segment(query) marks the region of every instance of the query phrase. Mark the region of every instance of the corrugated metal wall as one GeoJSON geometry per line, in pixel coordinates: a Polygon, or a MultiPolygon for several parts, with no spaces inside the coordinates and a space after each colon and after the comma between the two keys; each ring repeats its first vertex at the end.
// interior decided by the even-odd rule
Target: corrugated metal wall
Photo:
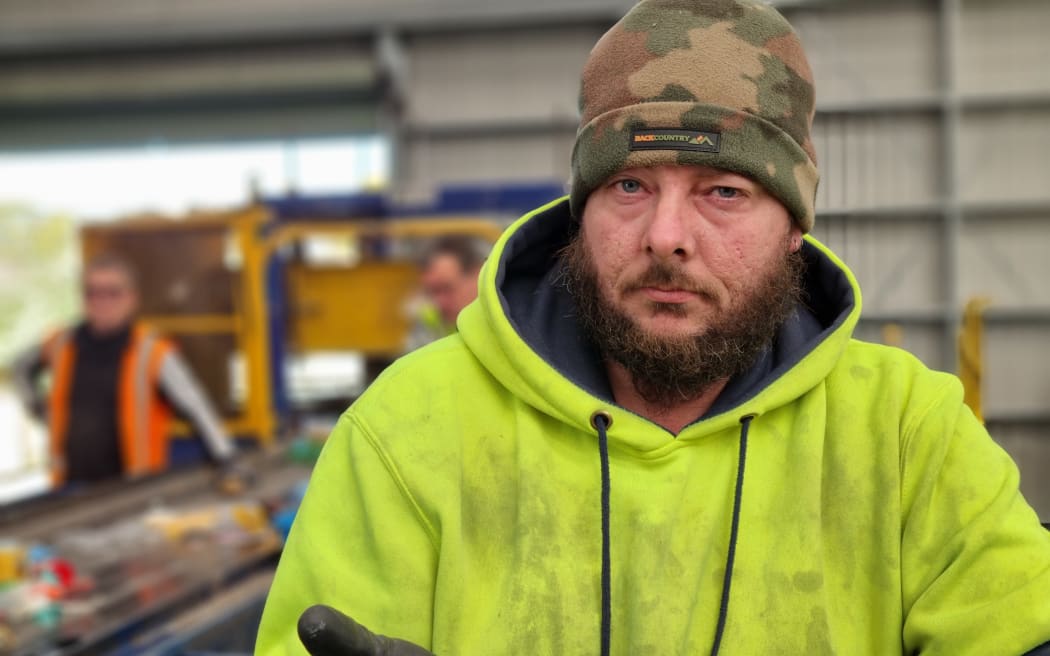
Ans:
{"type": "Polygon", "coordinates": [[[424,34],[408,37],[404,45],[408,55],[406,136],[398,179],[398,191],[409,199],[427,198],[445,182],[526,181],[567,180],[569,159],[576,126],[579,69],[603,28],[585,26],[532,29],[503,28],[468,34],[452,33],[424,34]]]}

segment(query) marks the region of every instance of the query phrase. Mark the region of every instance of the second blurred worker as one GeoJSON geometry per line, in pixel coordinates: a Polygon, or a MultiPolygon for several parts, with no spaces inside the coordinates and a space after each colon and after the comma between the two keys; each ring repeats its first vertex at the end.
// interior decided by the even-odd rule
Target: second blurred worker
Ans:
{"type": "Polygon", "coordinates": [[[456,331],[456,320],[460,311],[476,298],[478,291],[478,276],[486,256],[477,240],[467,235],[449,234],[435,239],[425,250],[420,262],[420,285],[424,301],[412,311],[414,323],[408,339],[407,350],[412,350],[456,331]]]}

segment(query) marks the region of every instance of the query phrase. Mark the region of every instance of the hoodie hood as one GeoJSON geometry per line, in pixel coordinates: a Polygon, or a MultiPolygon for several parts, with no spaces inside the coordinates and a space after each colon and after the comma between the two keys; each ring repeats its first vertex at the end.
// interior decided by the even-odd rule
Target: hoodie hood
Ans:
{"type": "MultiPolygon", "coordinates": [[[[478,299],[462,312],[457,323],[467,346],[492,375],[519,398],[540,411],[581,430],[591,431],[590,415],[603,410],[611,419],[609,442],[636,451],[650,451],[665,444],[670,433],[646,419],[615,404],[599,353],[579,328],[572,299],[561,283],[557,252],[567,244],[575,229],[566,197],[547,204],[521,218],[504,233],[480,274],[478,299]]],[[[860,290],[853,275],[837,257],[811,236],[806,236],[802,251],[807,266],[804,284],[806,301],[782,327],[774,341],[748,371],[732,379],[710,410],[678,435],[678,439],[691,439],[736,423],[742,415],[757,415],[790,402],[824,379],[847,346],[860,312],[860,290]]]]}

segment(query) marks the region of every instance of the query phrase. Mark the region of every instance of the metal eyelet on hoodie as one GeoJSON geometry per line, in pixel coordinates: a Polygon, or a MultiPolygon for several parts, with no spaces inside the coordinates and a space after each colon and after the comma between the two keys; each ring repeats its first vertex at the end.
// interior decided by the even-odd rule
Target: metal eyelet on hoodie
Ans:
{"type": "Polygon", "coordinates": [[[596,410],[590,417],[590,424],[593,429],[599,430],[597,422],[598,418],[604,419],[605,429],[607,430],[613,424],[613,419],[610,413],[604,410],[596,410]]]}

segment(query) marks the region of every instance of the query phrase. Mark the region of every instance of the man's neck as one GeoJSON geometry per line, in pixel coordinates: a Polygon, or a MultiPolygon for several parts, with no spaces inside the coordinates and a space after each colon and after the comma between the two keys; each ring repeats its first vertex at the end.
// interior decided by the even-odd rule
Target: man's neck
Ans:
{"type": "Polygon", "coordinates": [[[649,403],[638,393],[627,370],[617,362],[607,361],[605,365],[613,395],[617,404],[661,426],[676,435],[686,426],[697,420],[711,407],[727,383],[728,378],[715,382],[698,397],[694,399],[677,403],[669,407],[649,403]]]}

